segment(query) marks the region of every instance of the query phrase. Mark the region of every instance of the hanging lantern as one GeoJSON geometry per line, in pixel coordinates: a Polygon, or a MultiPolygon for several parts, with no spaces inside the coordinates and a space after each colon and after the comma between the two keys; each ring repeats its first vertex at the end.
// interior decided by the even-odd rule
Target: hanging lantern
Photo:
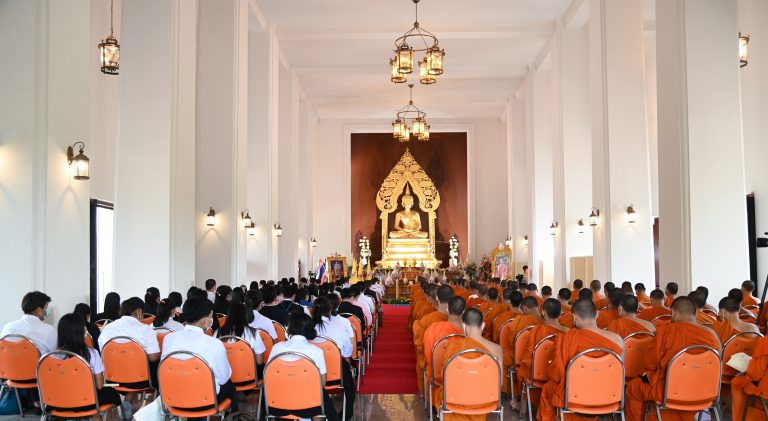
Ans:
{"type": "Polygon", "coordinates": [[[419,64],[420,83],[425,85],[434,84],[436,81],[436,77],[428,72],[428,65],[426,60],[422,60],[419,64]]]}
{"type": "Polygon", "coordinates": [[[114,0],[112,0],[110,10],[110,34],[98,46],[100,57],[100,69],[102,73],[112,75],[119,75],[120,46],[117,40],[114,36],[113,23],[113,10],[114,0]]]}
{"type": "Polygon", "coordinates": [[[405,134],[406,128],[406,124],[402,119],[398,118],[392,123],[393,129],[393,136],[397,139],[401,139],[405,134]]]}
{"type": "Polygon", "coordinates": [[[425,126],[425,121],[423,118],[419,117],[413,120],[412,131],[413,135],[419,138],[423,135],[423,133],[425,126]]]}
{"type": "Polygon", "coordinates": [[[430,75],[441,75],[443,72],[443,68],[444,58],[445,52],[436,45],[427,50],[425,60],[427,64],[427,70],[430,75]]]}
{"type": "Polygon", "coordinates": [[[430,136],[430,127],[429,125],[425,123],[424,126],[424,128],[421,135],[418,140],[423,141],[428,141],[430,136]]]}
{"type": "Polygon", "coordinates": [[[407,81],[407,77],[403,74],[401,74],[398,70],[397,60],[395,59],[391,59],[390,61],[391,73],[391,81],[394,83],[404,83],[407,81]]]}
{"type": "Polygon", "coordinates": [[[397,71],[402,74],[409,74],[413,72],[413,55],[414,51],[407,43],[403,43],[396,51],[397,71]]]}

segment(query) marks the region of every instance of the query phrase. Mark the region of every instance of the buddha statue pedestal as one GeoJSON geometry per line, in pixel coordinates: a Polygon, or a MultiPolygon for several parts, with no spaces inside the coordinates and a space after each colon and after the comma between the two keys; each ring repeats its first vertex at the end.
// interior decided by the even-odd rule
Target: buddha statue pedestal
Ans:
{"type": "Polygon", "coordinates": [[[404,268],[410,267],[431,268],[435,268],[441,263],[436,260],[432,252],[429,239],[405,238],[398,239],[392,238],[387,241],[387,246],[382,259],[378,264],[384,268],[393,268],[398,264],[404,268]]]}

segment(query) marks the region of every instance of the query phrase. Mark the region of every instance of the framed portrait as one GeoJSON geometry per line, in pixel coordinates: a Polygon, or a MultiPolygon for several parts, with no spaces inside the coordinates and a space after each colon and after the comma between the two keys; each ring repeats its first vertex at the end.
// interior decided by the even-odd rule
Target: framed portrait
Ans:
{"type": "Polygon", "coordinates": [[[336,256],[331,256],[327,258],[326,268],[328,268],[329,278],[334,281],[342,277],[347,277],[348,275],[347,261],[346,257],[336,256]]]}
{"type": "Polygon", "coordinates": [[[514,267],[511,256],[511,250],[508,246],[504,245],[504,247],[496,247],[491,254],[491,261],[493,265],[493,272],[491,276],[502,279],[511,279],[514,275],[514,267]]]}

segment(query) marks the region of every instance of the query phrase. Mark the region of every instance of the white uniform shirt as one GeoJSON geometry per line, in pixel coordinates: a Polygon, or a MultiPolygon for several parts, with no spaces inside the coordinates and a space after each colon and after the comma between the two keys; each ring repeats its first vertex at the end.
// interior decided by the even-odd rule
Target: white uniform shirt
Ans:
{"type": "Polygon", "coordinates": [[[176,321],[171,318],[169,318],[163,325],[162,327],[169,329],[173,331],[178,331],[183,330],[184,326],[183,324],[176,321]]]}
{"type": "Polygon", "coordinates": [[[263,330],[267,332],[273,339],[277,339],[277,334],[272,320],[258,312],[257,310],[253,310],[254,315],[254,319],[249,326],[254,328],[263,330]]]}
{"type": "MultiPolygon", "coordinates": [[[[209,366],[213,372],[216,385],[216,392],[218,393],[221,385],[226,383],[231,378],[232,371],[227,358],[226,350],[223,343],[219,339],[206,335],[200,327],[190,325],[186,325],[183,330],[171,333],[166,336],[164,340],[162,358],[176,351],[187,351],[195,354],[201,357],[209,366]]],[[[178,359],[187,359],[192,357],[179,355],[178,359]]]]}
{"type": "Polygon", "coordinates": [[[363,311],[366,320],[366,326],[370,326],[372,323],[372,313],[370,309],[366,303],[362,301],[361,301],[358,296],[357,302],[356,300],[354,304],[361,308],[363,311]]]}
{"type": "MultiPolygon", "coordinates": [[[[99,354],[95,349],[91,348],[87,348],[89,352],[89,358],[87,361],[90,368],[94,375],[100,374],[104,372],[103,362],[99,354]]],[[[61,359],[67,358],[62,354],[55,354],[52,358],[61,359]]]]}
{"type": "MultiPolygon", "coordinates": [[[[243,334],[239,336],[242,339],[253,349],[256,354],[263,354],[266,350],[265,346],[258,332],[254,331],[253,332],[249,329],[244,329],[243,334]]],[[[217,337],[222,336],[218,330],[215,335],[217,337]]],[[[227,342],[232,342],[235,340],[230,340],[227,342]]]]}
{"type": "MultiPolygon", "coordinates": [[[[349,337],[354,338],[354,332],[352,331],[350,336],[350,332],[346,330],[342,324],[335,322],[324,316],[322,318],[322,324],[317,324],[315,327],[317,334],[328,337],[339,347],[341,354],[345,359],[351,356],[353,349],[349,337]]],[[[345,318],[344,320],[348,323],[351,331],[351,325],[345,318]]]]}
{"type": "MultiPolygon", "coordinates": [[[[326,368],[323,351],[318,347],[308,342],[304,336],[296,335],[289,338],[288,340],[275,344],[270,355],[269,360],[271,360],[280,353],[287,352],[297,352],[305,355],[317,365],[321,375],[326,374],[326,368]]],[[[297,358],[290,356],[285,357],[287,361],[295,361],[297,358]]]]}
{"type": "Polygon", "coordinates": [[[206,291],[207,293],[207,297],[212,303],[215,302],[215,292],[210,291],[206,291]]]}
{"type": "Polygon", "coordinates": [[[370,287],[370,289],[377,293],[378,297],[380,298],[386,293],[381,285],[381,284],[376,283],[370,287]]]}
{"type": "Polygon", "coordinates": [[[362,294],[361,294],[358,300],[358,301],[366,304],[371,312],[373,313],[375,310],[375,304],[372,298],[369,296],[362,294]]]}
{"type": "Polygon", "coordinates": [[[8,323],[3,327],[1,337],[11,334],[22,335],[28,338],[35,344],[42,355],[57,348],[57,333],[54,327],[40,320],[37,316],[26,314],[19,319],[8,323]]]}
{"type": "Polygon", "coordinates": [[[143,324],[135,318],[130,316],[124,316],[119,319],[107,324],[100,335],[98,340],[100,349],[104,349],[104,345],[111,339],[118,336],[125,336],[133,339],[143,346],[147,354],[153,354],[161,352],[157,338],[157,335],[152,326],[143,324]]]}

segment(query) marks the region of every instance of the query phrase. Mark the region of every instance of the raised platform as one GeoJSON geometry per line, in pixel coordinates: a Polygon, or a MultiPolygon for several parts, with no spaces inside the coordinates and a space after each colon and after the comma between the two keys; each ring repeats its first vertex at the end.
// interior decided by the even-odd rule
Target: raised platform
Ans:
{"type": "Polygon", "coordinates": [[[412,239],[389,239],[382,260],[376,263],[379,266],[386,269],[394,268],[397,264],[403,267],[420,267],[433,268],[439,266],[440,262],[436,260],[431,248],[429,239],[412,239]]]}

